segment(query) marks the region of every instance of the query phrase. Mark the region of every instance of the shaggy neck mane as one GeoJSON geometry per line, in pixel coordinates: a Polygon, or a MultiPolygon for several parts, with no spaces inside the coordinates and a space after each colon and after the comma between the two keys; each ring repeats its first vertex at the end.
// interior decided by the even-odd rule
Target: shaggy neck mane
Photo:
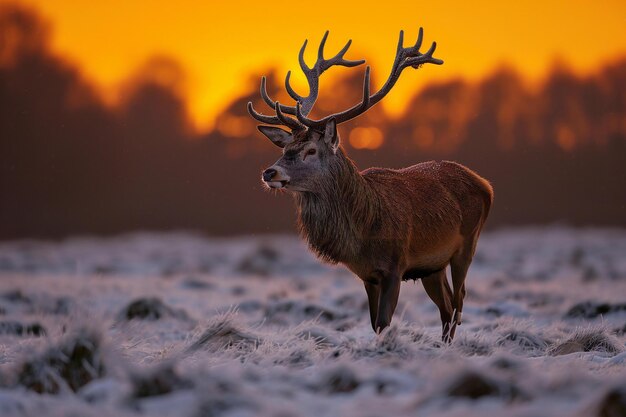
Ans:
{"type": "Polygon", "coordinates": [[[346,262],[357,257],[364,231],[369,229],[375,220],[377,209],[377,201],[375,195],[371,193],[367,184],[352,161],[339,149],[337,153],[337,158],[333,158],[332,162],[323,178],[318,181],[315,192],[300,192],[295,194],[298,216],[298,227],[301,235],[307,240],[310,247],[319,257],[330,263],[346,262]]]}

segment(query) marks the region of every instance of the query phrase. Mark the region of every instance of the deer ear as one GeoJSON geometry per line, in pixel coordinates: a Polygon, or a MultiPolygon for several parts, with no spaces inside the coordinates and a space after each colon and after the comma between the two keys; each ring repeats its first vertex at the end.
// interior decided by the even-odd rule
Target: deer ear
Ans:
{"type": "Polygon", "coordinates": [[[262,133],[274,143],[277,147],[284,148],[288,144],[293,141],[293,137],[291,133],[284,130],[280,128],[260,125],[261,126],[257,126],[258,130],[262,133]]]}
{"type": "Polygon", "coordinates": [[[325,142],[331,146],[333,152],[337,152],[336,151],[339,145],[339,139],[337,131],[337,127],[335,118],[333,116],[326,124],[325,130],[324,137],[325,142]]]}

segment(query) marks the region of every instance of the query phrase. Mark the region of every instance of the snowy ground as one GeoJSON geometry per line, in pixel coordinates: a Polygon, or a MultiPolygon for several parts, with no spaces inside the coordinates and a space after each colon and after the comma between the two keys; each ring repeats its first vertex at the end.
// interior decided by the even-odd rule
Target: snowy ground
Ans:
{"type": "Polygon", "coordinates": [[[323,265],[311,256],[298,238],[289,236],[209,239],[189,234],[137,234],[106,239],[78,238],[53,243],[29,241],[0,243],[0,415],[53,416],[328,416],[626,416],[626,230],[515,229],[484,234],[469,274],[463,324],[451,346],[441,344],[438,313],[419,283],[404,283],[393,326],[378,337],[371,331],[363,286],[343,268],[323,265]]]}

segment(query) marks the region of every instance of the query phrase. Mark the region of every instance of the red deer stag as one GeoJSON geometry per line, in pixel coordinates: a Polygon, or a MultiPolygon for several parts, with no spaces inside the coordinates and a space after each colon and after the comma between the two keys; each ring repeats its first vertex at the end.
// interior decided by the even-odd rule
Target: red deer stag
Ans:
{"type": "Polygon", "coordinates": [[[352,41],[331,59],[324,59],[324,46],[329,32],[324,35],[319,47],[317,61],[311,68],[304,61],[305,41],[299,53],[299,63],[309,84],[309,93],[306,97],[298,95],[290,85],[290,71],[286,75],[285,88],[296,104],[289,106],[273,101],[267,93],[265,76],[261,81],[260,93],[263,101],[273,109],[275,115],[264,115],[257,112],[249,101],[248,112],[257,120],[268,125],[281,125],[290,129],[261,125],[257,129],[283,150],[282,158],[262,173],[262,179],[269,188],[290,190],[295,197],[300,232],[317,255],[327,262],[343,264],[363,281],[368,296],[371,324],[375,332],[379,333],[390,324],[398,299],[401,281],[420,278],[428,295],[440,310],[444,341],[452,341],[457,325],[461,324],[466,275],[474,254],[478,238],[493,200],[493,189],[486,180],[462,165],[447,161],[422,163],[402,169],[371,168],[360,172],[341,147],[336,125],[357,117],[379,102],[393,87],[405,68],[431,64],[441,65],[443,61],[433,57],[436,42],[424,53],[419,52],[424,32],[420,29],[416,44],[405,49],[401,30],[390,76],[379,91],[370,96],[370,67],[365,68],[362,101],[344,111],[316,120],[308,117],[318,95],[320,75],[333,66],[355,67],[366,62],[343,59],[352,41]],[[448,282],[445,270],[450,264],[453,292],[448,282]]]}

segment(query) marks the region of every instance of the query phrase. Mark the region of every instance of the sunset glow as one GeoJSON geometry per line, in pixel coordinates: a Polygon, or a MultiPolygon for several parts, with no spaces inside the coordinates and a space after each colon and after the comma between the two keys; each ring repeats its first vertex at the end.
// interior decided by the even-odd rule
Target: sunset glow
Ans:
{"type": "MultiPolygon", "coordinates": [[[[306,9],[313,3],[297,3],[280,0],[269,2],[256,1],[216,2],[181,0],[177,2],[112,0],[105,2],[83,2],[75,0],[24,0],[19,3],[31,5],[52,24],[52,48],[80,68],[86,79],[95,81],[106,98],[114,100],[123,84],[153,56],[169,57],[179,63],[184,76],[179,86],[188,101],[193,122],[200,128],[213,128],[218,113],[232,98],[258,88],[258,76],[276,66],[282,75],[289,69],[294,70],[294,86],[306,94],[303,77],[298,70],[297,53],[304,39],[310,39],[306,58],[312,65],[318,43],[324,30],[331,30],[326,50],[331,54],[351,38],[354,43],[346,58],[353,59],[366,57],[372,68],[374,85],[379,86],[387,76],[392,61],[399,29],[405,29],[405,43],[414,42],[419,25],[425,28],[425,47],[435,40],[439,44],[435,55],[446,61],[442,67],[428,66],[417,72],[407,73],[383,104],[390,113],[399,114],[410,96],[425,83],[459,76],[474,79],[484,76],[499,65],[506,64],[517,69],[530,80],[540,80],[557,58],[581,73],[591,72],[601,63],[626,53],[626,1],[532,1],[520,3],[495,3],[488,0],[443,2],[390,1],[383,3],[316,1],[314,10],[306,9]]],[[[226,120],[219,128],[240,135],[232,120],[226,120]]],[[[341,67],[325,78],[351,71],[341,67]]]]}
{"type": "Polygon", "coordinates": [[[356,149],[375,149],[381,146],[383,142],[383,135],[380,129],[373,127],[357,127],[352,129],[349,135],[349,141],[352,147],[356,149]]]}

